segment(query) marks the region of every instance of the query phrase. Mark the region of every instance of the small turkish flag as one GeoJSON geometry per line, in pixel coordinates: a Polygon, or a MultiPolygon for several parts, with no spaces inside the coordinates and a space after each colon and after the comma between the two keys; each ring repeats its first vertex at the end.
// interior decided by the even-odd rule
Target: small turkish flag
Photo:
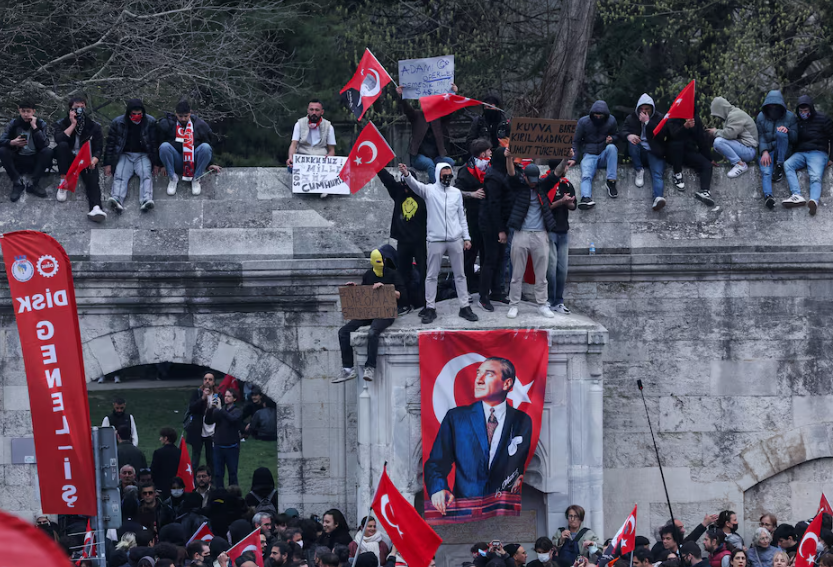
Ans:
{"type": "Polygon", "coordinates": [[[64,179],[59,184],[58,189],[69,190],[67,191],[75,192],[79,176],[82,171],[90,166],[92,160],[90,142],[88,141],[83,144],[71,165],[64,179]]]}
{"type": "Polygon", "coordinates": [[[450,114],[464,107],[475,106],[485,104],[481,101],[449,93],[420,97],[419,101],[426,120],[429,122],[450,114]]]}
{"type": "Polygon", "coordinates": [[[180,441],[180,451],[181,453],[177,472],[177,476],[181,478],[184,482],[184,488],[185,492],[193,492],[195,486],[194,483],[194,476],[191,461],[185,440],[183,435],[180,441]]]}
{"type": "Polygon", "coordinates": [[[377,489],[376,494],[371,506],[376,515],[378,521],[384,528],[392,543],[409,567],[428,567],[442,541],[440,537],[423,519],[415,509],[401,494],[388,477],[385,467],[377,489]]]}
{"type": "Polygon", "coordinates": [[[833,517],[833,509],[827,499],[823,492],[822,493],[818,510],[816,514],[820,514],[823,512],[829,514],[833,517]]]}
{"type": "Polygon", "coordinates": [[[84,538],[82,552],[81,556],[75,564],[80,567],[82,560],[98,556],[97,555],[94,532],[91,527],[90,519],[88,517],[86,532],[84,538]]]}
{"type": "Polygon", "coordinates": [[[384,138],[371,121],[364,128],[355,143],[341,171],[338,176],[350,187],[351,193],[356,193],[362,188],[396,156],[384,138]]]}
{"type": "Polygon", "coordinates": [[[260,536],[261,530],[259,527],[231,548],[226,552],[230,560],[230,564],[234,564],[235,560],[246,552],[252,552],[255,558],[255,561],[259,567],[264,567],[260,541],[260,536]]]}
{"type": "Polygon", "coordinates": [[[201,540],[208,543],[214,539],[214,535],[211,530],[208,526],[207,522],[203,522],[201,526],[197,530],[191,537],[186,544],[186,546],[193,541],[197,540],[201,540]]]}
{"type": "Polygon", "coordinates": [[[629,553],[635,549],[635,543],[637,519],[637,505],[635,505],[633,510],[627,518],[622,526],[612,539],[607,549],[605,550],[604,555],[614,555],[615,559],[611,560],[608,564],[611,565],[620,557],[625,554],[629,553]]]}
{"type": "Polygon", "coordinates": [[[58,566],[70,564],[66,554],[62,548],[42,530],[34,525],[16,516],[0,511],[0,547],[2,551],[4,564],[13,565],[49,565],[58,566]]]}
{"type": "Polygon", "coordinates": [[[815,564],[820,533],[821,528],[822,514],[818,513],[815,517],[806,530],[799,544],[797,553],[794,560],[794,567],[811,567],[815,564]]]}
{"type": "Polygon", "coordinates": [[[657,136],[662,129],[668,119],[680,118],[688,120],[694,118],[695,94],[695,82],[693,79],[680,93],[669,110],[654,130],[654,136],[657,136]]]}
{"type": "Polygon", "coordinates": [[[391,77],[371,52],[367,48],[354,75],[341,91],[343,101],[360,121],[366,111],[379,97],[383,88],[392,81],[391,77]]]}

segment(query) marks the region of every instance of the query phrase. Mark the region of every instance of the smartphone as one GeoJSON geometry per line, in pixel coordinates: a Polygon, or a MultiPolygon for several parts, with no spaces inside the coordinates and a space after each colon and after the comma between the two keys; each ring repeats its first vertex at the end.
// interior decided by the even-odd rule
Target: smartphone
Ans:
{"type": "Polygon", "coordinates": [[[500,547],[501,545],[501,544],[500,540],[492,540],[490,544],[493,547],[500,547]]]}

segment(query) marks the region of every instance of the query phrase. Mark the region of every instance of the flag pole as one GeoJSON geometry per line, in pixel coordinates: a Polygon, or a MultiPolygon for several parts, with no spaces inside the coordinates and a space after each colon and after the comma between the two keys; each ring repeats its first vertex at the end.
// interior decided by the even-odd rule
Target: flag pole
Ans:
{"type": "Polygon", "coordinates": [[[664,488],[666,498],[670,516],[671,516],[671,525],[675,528],[672,533],[675,541],[679,544],[682,542],[677,542],[677,532],[671,504],[663,471],[657,446],[652,427],[649,413],[643,390],[643,384],[641,380],[637,380],[637,385],[640,392],[646,413],[646,419],[647,419],[657,459],[659,470],[664,488]]]}
{"type": "MultiPolygon", "coordinates": [[[[371,516],[373,512],[372,506],[372,502],[376,500],[376,496],[380,482],[377,485],[377,489],[374,493],[374,495],[368,508],[369,512],[365,521],[362,531],[362,535],[357,547],[356,556],[360,553],[361,547],[363,544],[367,526],[370,520],[371,516]]],[[[387,461],[385,461],[383,465],[383,474],[386,469],[387,461]]],[[[380,479],[381,482],[381,476],[380,479]]]]}

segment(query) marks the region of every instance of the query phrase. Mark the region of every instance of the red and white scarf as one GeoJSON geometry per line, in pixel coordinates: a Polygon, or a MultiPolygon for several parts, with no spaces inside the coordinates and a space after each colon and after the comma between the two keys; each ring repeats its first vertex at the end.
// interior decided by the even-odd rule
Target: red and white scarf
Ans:
{"type": "Polygon", "coordinates": [[[183,181],[189,181],[193,179],[195,171],[194,158],[194,145],[193,124],[190,118],[187,124],[184,128],[178,121],[176,125],[176,135],[177,141],[181,141],[182,145],[183,161],[183,181]]]}

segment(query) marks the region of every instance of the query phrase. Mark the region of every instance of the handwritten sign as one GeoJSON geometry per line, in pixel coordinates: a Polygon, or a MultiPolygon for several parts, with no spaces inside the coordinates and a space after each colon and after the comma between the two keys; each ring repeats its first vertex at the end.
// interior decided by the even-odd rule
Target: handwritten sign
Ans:
{"type": "Polygon", "coordinates": [[[576,121],[566,120],[554,120],[534,118],[513,118],[511,126],[510,150],[514,156],[524,158],[568,158],[576,127],[576,121]]]}
{"type": "Polygon", "coordinates": [[[389,284],[375,290],[371,285],[343,286],[339,287],[339,293],[341,301],[343,315],[345,320],[387,318],[396,318],[398,313],[394,286],[389,284]]]}
{"type": "Polygon", "coordinates": [[[421,97],[452,92],[451,85],[454,81],[454,55],[449,55],[429,58],[404,60],[399,60],[399,82],[403,89],[403,99],[417,99],[421,97]]]}
{"type": "Polygon", "coordinates": [[[292,193],[302,193],[319,194],[324,193],[350,195],[349,186],[342,181],[338,175],[348,157],[336,156],[317,156],[296,154],[293,159],[292,176],[292,193]]]}

